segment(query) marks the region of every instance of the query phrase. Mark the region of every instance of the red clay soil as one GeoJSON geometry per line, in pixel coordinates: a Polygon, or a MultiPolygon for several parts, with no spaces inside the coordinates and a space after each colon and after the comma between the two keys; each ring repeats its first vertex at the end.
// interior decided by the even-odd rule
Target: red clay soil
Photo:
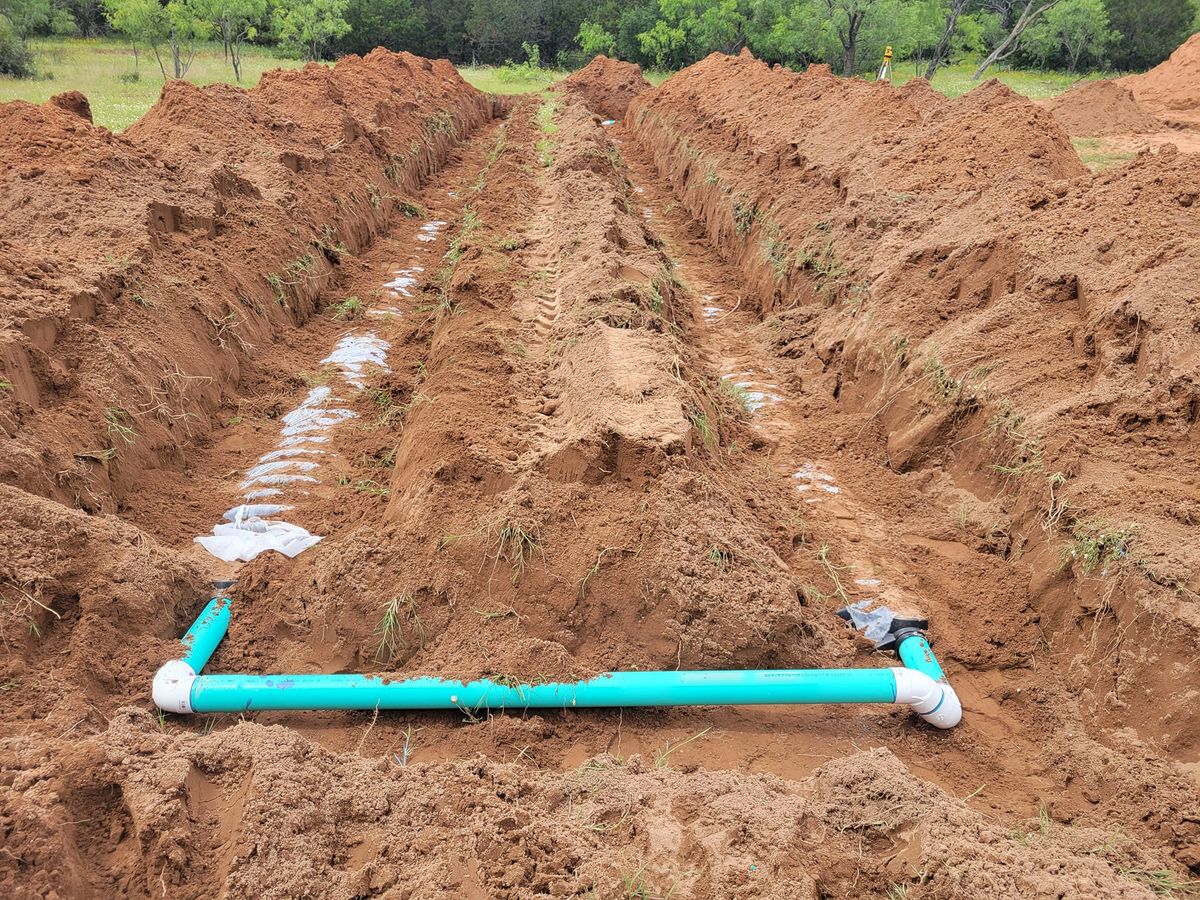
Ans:
{"type": "Polygon", "coordinates": [[[609,119],[619,120],[623,118],[630,102],[638,95],[651,89],[651,84],[644,78],[640,66],[598,54],[588,65],[573,73],[561,82],[561,88],[566,95],[576,94],[594,112],[609,119]]]}
{"type": "Polygon", "coordinates": [[[1047,102],[1046,106],[1064,131],[1071,136],[1099,136],[1153,132],[1163,128],[1162,122],[1139,104],[1130,88],[1121,82],[1102,80],[1082,83],[1047,102]]]}
{"type": "Polygon", "coordinates": [[[1169,121],[1173,118],[1179,118],[1197,125],[1200,121],[1200,33],[1193,35],[1171,54],[1168,59],[1146,73],[1122,78],[1120,83],[1130,87],[1140,102],[1169,121]]]}
{"type": "MultiPolygon", "coordinates": [[[[769,326],[781,377],[861,424],[850,435],[880,467],[920,484],[917,502],[958,515],[929,546],[965,560],[996,554],[1029,581],[1020,594],[1061,672],[1074,672],[1059,703],[1082,709],[1091,740],[1102,746],[1126,729],[1163,742],[1164,759],[1190,765],[1200,751],[1197,707],[1180,687],[1195,679],[1200,571],[1193,533],[1200,501],[1194,478],[1200,399],[1195,363],[1199,351],[1191,273],[1200,265],[1200,221],[1193,212],[1200,182],[1200,158],[1167,148],[1095,177],[1086,173],[1050,113],[993,81],[958,99],[911,103],[905,90],[836,78],[819,69],[798,76],[748,58],[714,55],[633,102],[625,121],[640,147],[714,246],[744,279],[752,302],[769,326]]],[[[995,665],[1016,634],[988,636],[992,648],[978,646],[970,632],[1004,608],[969,602],[960,586],[931,582],[923,590],[936,620],[948,618],[968,626],[947,636],[944,654],[967,668],[995,665]]],[[[1179,770],[1172,783],[1171,835],[1181,861],[1196,861],[1196,781],[1179,770]]],[[[1048,735],[1075,727],[1055,720],[1054,702],[1034,716],[1048,735]]],[[[1008,665],[1031,666],[1033,657],[1018,653],[1008,665]]],[[[1090,753],[1080,746],[1064,752],[1081,760],[1090,753]]]]}
{"type": "Polygon", "coordinates": [[[1153,897],[1150,888],[1200,865],[1196,706],[1180,686],[1194,680],[1195,383],[1187,273],[1195,268],[1195,163],[1164,151],[1097,178],[1087,175],[1051,114],[993,82],[958,100],[716,55],[633,99],[623,127],[602,128],[600,104],[631,95],[629,71],[602,64],[590,87],[519,101],[504,120],[446,64],[377,51],[365,59],[267,76],[255,91],[173,85],[146,118],[119,137],[87,123],[80,100],[0,106],[0,158],[5,158],[0,419],[6,434],[0,553],[0,891],[6,896],[862,898],[1153,897]],[[155,718],[148,695],[151,675],[203,604],[213,567],[191,542],[236,501],[240,473],[273,444],[281,415],[335,376],[319,362],[336,339],[367,324],[391,345],[387,365],[342,399],[358,418],[330,431],[323,481],[288,514],[324,539],[294,560],[267,553],[236,569],[233,623],[209,671],[485,675],[515,685],[618,669],[888,665],[838,625],[833,609],[862,592],[865,572],[886,572],[888,601],[933,616],[932,634],[969,711],[962,728],[937,734],[897,707],[517,714],[283,713],[155,718]],[[742,363],[772,370],[778,410],[756,411],[734,384],[742,363]],[[842,494],[811,504],[793,472],[816,459],[845,476],[842,494]],[[408,297],[382,286],[413,261],[424,268],[408,297]],[[1139,525],[1115,543],[1098,523],[1139,525]],[[704,308],[716,292],[728,311],[713,322],[704,308]],[[451,223],[431,241],[422,220],[451,223]]]}

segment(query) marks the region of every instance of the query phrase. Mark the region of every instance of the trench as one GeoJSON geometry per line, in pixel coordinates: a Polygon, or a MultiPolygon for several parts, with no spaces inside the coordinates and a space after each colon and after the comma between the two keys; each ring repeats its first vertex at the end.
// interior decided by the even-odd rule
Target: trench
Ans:
{"type": "MultiPolygon", "coordinates": [[[[148,734],[144,713],[115,714],[142,741],[185,749],[155,776],[179,805],[183,836],[155,824],[138,833],[152,891],[208,879],[179,861],[178,847],[218,849],[219,884],[254,866],[248,801],[289,813],[305,804],[258,785],[277,746],[288,774],[299,756],[320,758],[329,784],[348,771],[381,791],[479,783],[489,799],[525,797],[536,782],[552,785],[546,807],[560,812],[572,778],[650,771],[650,779],[716,778],[663,801],[671,810],[640,852],[662,854],[661,834],[692,829],[696,799],[742,774],[784,796],[790,817],[829,763],[887,768],[884,746],[919,778],[945,791],[957,829],[972,810],[971,828],[1009,828],[1037,816],[1045,836],[1060,824],[1122,828],[1153,845],[1164,844],[1169,810],[1109,789],[1101,774],[1127,750],[1118,737],[1088,730],[1064,685],[1064,662],[1030,597],[1029,569],[969,544],[949,526],[957,512],[925,488],[939,473],[899,474],[886,465],[886,439],[872,417],[846,403],[810,357],[797,362],[755,300],[756,288],[711,242],[629,130],[563,102],[547,130],[538,97],[475,131],[411,197],[414,209],[342,266],[322,292],[317,314],[260,353],[258,380],[220,407],[224,425],[207,445],[186,450],[185,470],[150,470],[125,499],[121,513],[216,582],[236,577],[234,622],[210,665],[213,672],[481,676],[506,684],[537,684],[619,669],[840,667],[893,665],[836,623],[837,608],[862,599],[930,617],[936,648],[967,708],[963,726],[948,733],[924,727],[907,710],[866,706],[711,707],[483,715],[470,712],[252,712],[244,716],[166,717],[148,734]],[[227,736],[254,765],[224,761],[227,736]],[[395,630],[380,633],[382,608],[395,618],[395,630]],[[704,415],[717,436],[711,442],[696,421],[704,415]],[[532,550],[504,543],[516,530],[532,550]]],[[[932,789],[923,787],[918,812],[884,825],[906,792],[871,783],[872,811],[858,810],[828,831],[820,813],[805,842],[848,841],[817,868],[837,896],[916,877],[932,789]],[[865,835],[886,866],[858,884],[865,835]]],[[[387,833],[398,796],[360,792],[349,815],[332,789],[332,841],[321,873],[354,880],[355,895],[387,890],[376,850],[407,845],[387,833]]],[[[517,894],[525,881],[564,878],[562,857],[499,876],[458,857],[438,877],[464,895],[517,894]]],[[[561,822],[597,843],[636,814],[631,797],[580,826],[569,787],[561,822]]],[[[1125,791],[1156,784],[1166,768],[1154,757],[1121,771],[1125,791]]],[[[137,790],[128,786],[108,848],[126,853],[137,790]]],[[[197,598],[164,614],[162,653],[201,607],[197,598]]],[[[530,814],[513,804],[496,826],[518,834],[523,859],[530,814]]],[[[117,884],[125,863],[100,861],[96,884],[117,884]]],[[[111,754],[135,768],[157,765],[140,751],[111,754]]],[[[729,832],[741,834],[751,814],[735,809],[729,832]]]]}

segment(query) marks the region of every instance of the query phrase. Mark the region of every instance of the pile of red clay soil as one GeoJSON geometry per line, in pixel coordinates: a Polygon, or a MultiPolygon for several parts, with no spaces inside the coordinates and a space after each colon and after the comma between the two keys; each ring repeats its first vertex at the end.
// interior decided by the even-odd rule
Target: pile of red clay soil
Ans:
{"type": "Polygon", "coordinates": [[[1200,724],[1184,685],[1194,679],[1195,522],[1196,336],[1187,285],[1197,263],[1196,162],[1166,151],[1093,179],[1050,114],[993,81],[959,100],[716,55],[648,91],[612,60],[592,64],[591,87],[517,101],[505,120],[447,64],[381,52],[267,77],[254,91],[172,84],[144,120],[119,137],[90,125],[82,97],[0,107],[0,246],[3,508],[12,512],[0,545],[0,888],[2,896],[457,897],[933,898],[1075,896],[1142,900],[1200,860],[1200,800],[1189,772],[1200,724]],[[849,559],[873,559],[934,622],[930,633],[970,712],[959,729],[935,733],[900,706],[731,709],[261,712],[229,716],[153,715],[148,685],[206,599],[207,563],[194,543],[245,488],[246,462],[275,446],[284,413],[324,390],[342,415],[314,451],[327,475],[303,484],[287,514],[323,539],[294,559],[267,552],[236,569],[232,622],[207,672],[481,676],[514,686],[610,671],[888,665],[837,622],[836,606],[877,587],[849,559]],[[795,395],[785,414],[757,416],[718,338],[741,325],[767,351],[773,391],[795,395]],[[868,471],[869,528],[829,476],[823,505],[794,455],[868,471]],[[387,366],[365,366],[356,385],[326,364],[332,342],[368,330],[385,348],[387,366]],[[706,317],[704,252],[730,292],[729,331],[706,317]],[[686,270],[663,233],[688,209],[686,270]],[[629,102],[623,126],[603,128],[606,102],[629,102]]]}
{"type": "Polygon", "coordinates": [[[1200,114],[1200,33],[1192,36],[1173,52],[1167,60],[1145,73],[1124,78],[1120,82],[1131,89],[1139,101],[1154,111],[1169,117],[1178,113],[1194,121],[1200,114]]]}
{"type": "Polygon", "coordinates": [[[640,66],[608,57],[604,55],[598,55],[586,66],[567,77],[560,85],[565,94],[578,94],[593,112],[610,119],[619,120],[623,118],[630,102],[636,97],[652,87],[644,77],[640,66]]]}
{"type": "Polygon", "coordinates": [[[1129,87],[1121,82],[1103,80],[1082,83],[1049,101],[1046,105],[1057,122],[1070,136],[1098,136],[1141,133],[1158,131],[1163,127],[1162,122],[1140,105],[1129,87]]]}
{"type": "Polygon", "coordinates": [[[115,511],[143,470],[178,464],[187,443],[208,433],[216,407],[252,372],[255,352],[313,313],[316,296],[334,280],[341,258],[368,245],[420,182],[443,161],[454,143],[492,115],[492,102],[461,79],[451,65],[379,50],[364,58],[350,57],[335,66],[271,72],[251,91],[220,84],[200,89],[184,81],[168,81],[159,102],[141,121],[119,136],[92,125],[84,98],[68,94],[40,107],[17,101],[0,105],[0,365],[9,387],[0,393],[0,481],[89,510],[115,511]]]}
{"type": "MultiPolygon", "coordinates": [[[[1061,702],[1079,708],[1102,745],[1125,728],[1168,744],[1163,763],[1188,761],[1200,748],[1200,710],[1178,687],[1193,680],[1200,643],[1200,559],[1192,535],[1200,509],[1195,476],[1200,409],[1194,273],[1200,266],[1200,158],[1168,147],[1098,176],[1088,175],[1051,112],[993,81],[958,99],[911,102],[907,91],[813,71],[798,75],[742,57],[714,55],[632,102],[624,122],[711,243],[746,280],[777,351],[777,377],[803,383],[816,402],[861,421],[854,440],[880,464],[920,488],[930,506],[986,511],[973,538],[946,522],[946,551],[966,542],[1017,566],[1029,580],[1028,601],[1057,666],[1075,673],[1061,702]]],[[[971,669],[994,654],[970,636],[989,615],[948,584],[945,596],[928,598],[936,622],[973,608],[970,625],[947,640],[945,654],[971,669]]],[[[1194,863],[1199,809],[1195,784],[1178,769],[1170,787],[1183,808],[1163,811],[1179,861],[1194,863]]],[[[1081,760],[1097,746],[1076,731],[1071,755],[1081,760]]],[[[1054,713],[1041,709],[1042,727],[1074,729],[1054,713]]]]}

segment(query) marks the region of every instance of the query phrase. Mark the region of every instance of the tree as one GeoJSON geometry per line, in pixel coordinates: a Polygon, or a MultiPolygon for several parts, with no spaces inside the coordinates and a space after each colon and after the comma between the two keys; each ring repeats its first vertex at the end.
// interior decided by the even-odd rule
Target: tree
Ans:
{"type": "Polygon", "coordinates": [[[597,54],[612,55],[616,45],[616,38],[600,24],[591,22],[585,20],[581,25],[576,39],[581,49],[585,54],[592,55],[597,54]]]}
{"type": "Polygon", "coordinates": [[[5,14],[0,11],[0,73],[20,78],[32,77],[35,73],[32,54],[5,14]]]}
{"type": "Polygon", "coordinates": [[[669,25],[666,21],[658,19],[649,30],[637,35],[642,51],[654,59],[656,66],[661,69],[667,64],[668,59],[675,57],[687,44],[687,33],[682,27],[669,25]]]}
{"type": "Polygon", "coordinates": [[[1008,32],[980,64],[972,76],[972,80],[978,80],[991,65],[1010,56],[1019,48],[1021,38],[1026,29],[1032,25],[1043,15],[1060,2],[1060,0],[1026,0],[1025,4],[1016,18],[1008,32]]]}
{"type": "Polygon", "coordinates": [[[194,0],[196,13],[199,17],[212,24],[221,38],[227,59],[233,68],[236,80],[241,82],[241,52],[243,41],[247,39],[253,40],[257,34],[257,26],[265,17],[267,9],[267,0],[194,0]]]}
{"type": "Polygon", "coordinates": [[[135,68],[138,61],[138,44],[144,44],[152,50],[165,80],[167,73],[159,48],[169,39],[171,24],[165,8],[156,0],[105,0],[105,11],[108,21],[115,30],[127,36],[133,44],[134,50],[135,68]]]}
{"type": "Polygon", "coordinates": [[[850,78],[855,72],[860,32],[868,16],[877,4],[878,0],[822,0],[827,9],[829,20],[832,24],[839,42],[843,50],[843,75],[850,78]]]}
{"type": "Polygon", "coordinates": [[[946,13],[946,20],[942,35],[933,52],[923,77],[927,80],[932,80],[938,68],[948,59],[953,39],[957,30],[959,18],[967,4],[968,0],[951,0],[950,5],[946,13]]]}
{"type": "Polygon", "coordinates": [[[1174,49],[1186,39],[1200,23],[1197,19],[1197,9],[1187,0],[1104,0],[1110,26],[1119,35],[1112,45],[1110,56],[1112,64],[1120,69],[1135,70],[1151,67],[1166,59],[1174,49]]]}
{"type": "Polygon", "coordinates": [[[1048,12],[1041,22],[1028,30],[1029,50],[1044,60],[1061,49],[1068,63],[1068,74],[1075,74],[1080,60],[1085,55],[1098,59],[1116,35],[1108,27],[1107,13],[1102,0],[1065,0],[1048,12]]]}
{"type": "Polygon", "coordinates": [[[274,19],[280,42],[284,47],[304,54],[307,59],[316,60],[321,58],[332,41],[345,36],[351,29],[345,18],[349,0],[287,0],[274,8],[274,19]]]}
{"type": "Polygon", "coordinates": [[[439,47],[428,53],[422,43],[428,27],[426,9],[415,5],[412,0],[350,0],[345,17],[351,28],[343,41],[339,42],[338,51],[356,53],[362,55],[379,46],[394,50],[402,49],[433,56],[446,56],[446,51],[439,47]]]}

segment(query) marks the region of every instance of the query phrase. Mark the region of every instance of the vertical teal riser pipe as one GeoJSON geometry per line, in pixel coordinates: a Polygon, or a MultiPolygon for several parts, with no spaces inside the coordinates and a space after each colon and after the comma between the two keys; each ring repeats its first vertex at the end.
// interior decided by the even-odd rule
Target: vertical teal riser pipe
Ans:
{"type": "Polygon", "coordinates": [[[185,655],[162,666],[154,678],[154,700],[161,710],[182,713],[244,712],[253,710],[384,709],[459,709],[468,711],[505,709],[715,705],[850,703],[895,703],[909,705],[924,719],[939,728],[951,728],[961,720],[961,705],[924,637],[916,630],[900,638],[898,651],[906,667],[870,669],[614,672],[575,682],[512,686],[485,679],[467,682],[425,677],[393,681],[377,676],[355,674],[199,675],[229,627],[231,602],[226,596],[212,599],[180,643],[185,655]]]}
{"type": "Polygon", "coordinates": [[[166,711],[184,713],[192,711],[190,704],[191,686],[197,675],[204,667],[227,632],[231,618],[232,599],[224,596],[219,596],[211,599],[181,640],[182,657],[166,662],[156,673],[151,687],[155,705],[166,711]]]}
{"type": "Polygon", "coordinates": [[[961,701],[947,680],[943,670],[926,639],[921,633],[913,631],[898,638],[897,652],[906,667],[895,669],[897,686],[897,703],[908,703],[924,720],[939,728],[952,728],[961,721],[962,711],[961,701]]]}

